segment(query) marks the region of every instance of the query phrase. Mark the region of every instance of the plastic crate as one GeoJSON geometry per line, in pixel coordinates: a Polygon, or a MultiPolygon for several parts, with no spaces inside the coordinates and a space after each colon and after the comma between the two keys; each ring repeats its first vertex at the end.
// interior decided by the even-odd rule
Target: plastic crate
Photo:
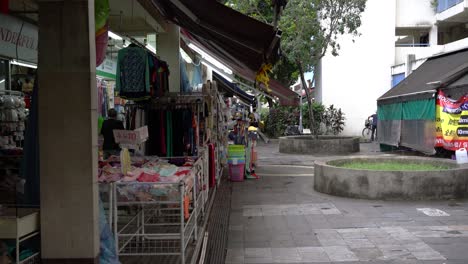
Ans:
{"type": "Polygon", "coordinates": [[[245,164],[239,164],[237,165],[229,164],[229,170],[230,180],[236,182],[240,182],[244,181],[244,178],[245,164]]]}
{"type": "Polygon", "coordinates": [[[236,165],[241,164],[245,164],[245,158],[229,158],[228,160],[228,164],[236,165]]]}

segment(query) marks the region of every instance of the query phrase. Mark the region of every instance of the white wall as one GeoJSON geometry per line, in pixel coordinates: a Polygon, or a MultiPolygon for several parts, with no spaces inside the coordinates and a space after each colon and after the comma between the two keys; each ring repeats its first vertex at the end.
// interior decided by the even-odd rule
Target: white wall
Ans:
{"type": "Polygon", "coordinates": [[[346,125],[343,135],[360,135],[364,125],[364,120],[377,110],[376,99],[391,87],[391,67],[394,61],[395,49],[395,13],[396,5],[395,0],[388,1],[376,0],[368,0],[366,9],[362,17],[361,36],[353,43],[350,37],[344,37],[340,40],[341,50],[338,57],[328,55],[322,59],[322,83],[323,103],[327,105],[333,104],[343,110],[346,116],[346,125]]]}
{"type": "MultiPolygon", "coordinates": [[[[431,0],[396,0],[396,27],[415,27],[428,25],[432,25],[436,22],[435,17],[435,13],[431,5],[431,0]]],[[[388,2],[393,2],[392,0],[388,2]]]]}

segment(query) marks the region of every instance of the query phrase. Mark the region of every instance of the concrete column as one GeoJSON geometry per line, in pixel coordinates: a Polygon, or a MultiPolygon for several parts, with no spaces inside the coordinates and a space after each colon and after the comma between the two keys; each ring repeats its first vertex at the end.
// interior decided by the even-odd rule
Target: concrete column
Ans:
{"type": "Polygon", "coordinates": [[[321,103],[323,102],[323,90],[322,71],[322,60],[320,60],[316,68],[315,70],[314,68],[315,80],[315,101],[321,103]]]}
{"type": "Polygon", "coordinates": [[[39,125],[41,192],[41,255],[44,263],[58,263],[62,264],[77,263],[98,263],[99,245],[97,170],[97,99],[95,75],[95,57],[94,0],[84,0],[64,1],[58,0],[39,0],[39,55],[38,59],[39,103],[39,125]]]}
{"type": "Polygon", "coordinates": [[[405,71],[405,77],[409,76],[412,73],[413,69],[413,65],[416,59],[414,54],[408,54],[405,59],[406,70],[405,71]]]}
{"type": "Polygon", "coordinates": [[[437,25],[433,25],[430,31],[429,36],[429,43],[431,47],[434,47],[438,45],[438,27],[437,25]]]}
{"type": "Polygon", "coordinates": [[[159,56],[168,63],[170,72],[169,81],[169,91],[179,93],[181,88],[180,81],[181,80],[180,73],[180,56],[179,52],[180,44],[180,28],[173,24],[168,24],[167,28],[166,33],[158,34],[157,39],[157,51],[159,56]]]}

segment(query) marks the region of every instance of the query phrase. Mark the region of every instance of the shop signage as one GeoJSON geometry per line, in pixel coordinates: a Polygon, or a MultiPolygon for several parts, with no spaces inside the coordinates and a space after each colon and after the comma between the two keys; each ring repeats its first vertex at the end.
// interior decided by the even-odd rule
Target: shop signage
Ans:
{"type": "Polygon", "coordinates": [[[468,94],[456,100],[449,98],[441,91],[439,91],[436,103],[436,121],[437,135],[436,146],[455,151],[461,148],[468,148],[468,94]]]}
{"type": "Polygon", "coordinates": [[[102,77],[114,79],[116,78],[117,64],[116,60],[111,60],[113,59],[106,58],[96,69],[96,73],[97,75],[102,77]]]}
{"type": "Polygon", "coordinates": [[[33,25],[11,16],[3,14],[0,14],[0,56],[1,56],[27,62],[37,63],[38,49],[38,31],[37,27],[33,25]]]}

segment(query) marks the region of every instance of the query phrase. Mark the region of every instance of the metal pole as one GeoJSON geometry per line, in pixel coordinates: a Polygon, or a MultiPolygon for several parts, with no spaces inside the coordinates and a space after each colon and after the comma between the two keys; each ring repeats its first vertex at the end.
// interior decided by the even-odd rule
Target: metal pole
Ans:
{"type": "Polygon", "coordinates": [[[299,125],[299,130],[302,134],[303,128],[303,119],[302,104],[302,95],[299,95],[299,104],[300,110],[299,125]]]}
{"type": "Polygon", "coordinates": [[[117,184],[115,183],[111,183],[111,187],[113,194],[113,205],[114,209],[113,210],[114,218],[113,222],[114,226],[114,236],[115,240],[116,250],[117,255],[119,255],[120,251],[119,247],[118,228],[118,213],[117,188],[117,184]]]}
{"type": "Polygon", "coordinates": [[[181,260],[181,264],[185,264],[185,228],[184,209],[184,197],[185,187],[184,183],[180,183],[179,187],[180,195],[180,222],[180,248],[181,260]]]}

